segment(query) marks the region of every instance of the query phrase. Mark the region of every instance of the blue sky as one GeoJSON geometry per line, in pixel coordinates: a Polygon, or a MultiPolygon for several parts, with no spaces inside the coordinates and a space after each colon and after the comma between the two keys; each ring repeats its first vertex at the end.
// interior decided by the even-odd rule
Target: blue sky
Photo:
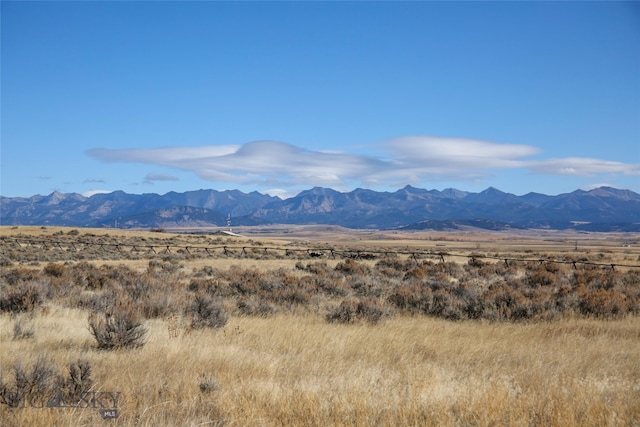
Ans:
{"type": "Polygon", "coordinates": [[[455,188],[477,192],[491,186],[516,194],[532,192],[556,194],[606,185],[640,191],[640,2],[5,2],[1,2],[1,195],[10,197],[61,192],[91,193],[118,190],[139,194],[202,189],[237,189],[289,196],[317,185],[345,191],[359,187],[391,192],[408,184],[427,189],[455,188]]]}

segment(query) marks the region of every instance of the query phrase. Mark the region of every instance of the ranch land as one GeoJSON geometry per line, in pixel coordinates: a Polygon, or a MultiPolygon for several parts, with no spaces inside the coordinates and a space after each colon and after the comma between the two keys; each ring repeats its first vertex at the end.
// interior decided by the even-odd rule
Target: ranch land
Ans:
{"type": "Polygon", "coordinates": [[[202,230],[134,230],[49,227],[0,227],[0,425],[5,426],[129,425],[133,426],[640,426],[640,233],[584,233],[543,230],[504,232],[459,231],[445,232],[364,231],[322,226],[276,226],[202,230]]]}

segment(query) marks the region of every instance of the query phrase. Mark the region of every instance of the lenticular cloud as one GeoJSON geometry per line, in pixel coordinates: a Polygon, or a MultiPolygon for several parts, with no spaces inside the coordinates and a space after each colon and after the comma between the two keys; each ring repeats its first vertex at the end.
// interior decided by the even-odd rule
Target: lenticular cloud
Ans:
{"type": "Polygon", "coordinates": [[[110,149],[94,149],[87,152],[90,156],[108,162],[135,162],[192,171],[204,179],[215,181],[288,185],[339,185],[356,180],[386,166],[385,163],[372,157],[344,153],[315,151],[276,141],[257,141],[238,146],[166,147],[153,149],[118,150],[110,149]]]}
{"type": "Polygon", "coordinates": [[[622,174],[636,176],[640,175],[640,164],[627,164],[620,162],[608,161],[599,159],[585,158],[563,158],[559,159],[550,159],[534,162],[530,162],[530,168],[535,172],[541,174],[587,176],[599,174],[622,174]]]}
{"type": "Polygon", "coordinates": [[[370,146],[379,152],[379,156],[342,152],[313,150],[277,141],[259,141],[238,145],[213,145],[190,147],[165,147],[146,149],[110,149],[98,148],[87,151],[87,155],[106,162],[132,162],[190,171],[206,180],[287,187],[306,185],[325,185],[337,187],[362,184],[373,185],[406,183],[415,184],[425,180],[444,179],[466,181],[488,176],[500,169],[527,169],[537,174],[574,175],[615,174],[640,175],[640,165],[595,159],[573,158],[538,160],[528,159],[541,151],[537,147],[528,145],[505,144],[479,140],[426,136],[405,136],[370,146]]]}
{"type": "Polygon", "coordinates": [[[444,138],[424,136],[412,136],[393,139],[383,144],[394,158],[406,164],[412,165],[427,164],[454,170],[462,167],[467,168],[510,168],[523,166],[522,161],[516,160],[536,154],[540,151],[535,147],[526,145],[502,144],[477,140],[453,138],[444,138]]]}

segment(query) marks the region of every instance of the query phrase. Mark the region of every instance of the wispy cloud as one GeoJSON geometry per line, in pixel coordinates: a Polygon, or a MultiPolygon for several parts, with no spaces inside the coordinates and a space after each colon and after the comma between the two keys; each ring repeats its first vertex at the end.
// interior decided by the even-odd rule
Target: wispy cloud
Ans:
{"type": "Polygon", "coordinates": [[[83,184],[90,183],[105,183],[105,180],[101,179],[85,179],[84,181],[83,179],[83,184]]]}
{"type": "Polygon", "coordinates": [[[126,162],[139,163],[164,164],[168,163],[175,164],[192,161],[196,159],[209,158],[213,158],[236,152],[241,147],[237,145],[215,145],[211,146],[187,147],[163,147],[148,149],[106,149],[102,148],[90,149],[87,153],[92,156],[110,162],[126,162]]]}
{"type": "MultiPolygon", "coordinates": [[[[146,149],[114,149],[98,148],[87,151],[88,156],[108,162],[132,162],[190,171],[205,180],[266,186],[273,188],[322,185],[337,188],[363,184],[369,186],[382,185],[417,184],[425,180],[442,180],[475,181],[492,175],[501,169],[525,169],[538,174],[586,176],[604,174],[640,175],[640,164],[585,158],[556,158],[536,160],[530,158],[541,153],[538,148],[528,145],[499,143],[469,139],[422,136],[407,136],[372,145],[381,155],[377,156],[334,151],[311,150],[286,143],[273,141],[260,141],[237,145],[215,145],[195,147],[166,147],[146,149]]],[[[147,174],[146,181],[177,180],[171,174],[147,174]]]]}
{"type": "Polygon", "coordinates": [[[344,153],[314,151],[281,142],[269,141],[257,141],[238,146],[179,147],[137,150],[92,149],[87,152],[90,156],[109,162],[136,162],[192,171],[205,180],[276,186],[307,185],[340,185],[359,180],[377,169],[390,167],[389,162],[381,161],[371,157],[344,153]]]}
{"type": "Polygon", "coordinates": [[[504,144],[468,139],[431,137],[427,136],[412,136],[393,139],[383,144],[395,160],[404,164],[412,166],[435,168],[439,170],[457,170],[471,168],[485,169],[490,168],[507,168],[520,167],[524,164],[520,159],[539,153],[538,148],[526,145],[504,144]]]}
{"type": "Polygon", "coordinates": [[[633,176],[640,176],[640,163],[633,164],[589,158],[573,158],[550,159],[539,161],[529,162],[529,167],[535,172],[541,174],[563,175],[588,176],[599,174],[621,174],[633,176]]]}
{"type": "Polygon", "coordinates": [[[176,177],[172,175],[164,173],[149,173],[145,176],[144,181],[150,183],[156,181],[179,181],[179,178],[176,177]]]}

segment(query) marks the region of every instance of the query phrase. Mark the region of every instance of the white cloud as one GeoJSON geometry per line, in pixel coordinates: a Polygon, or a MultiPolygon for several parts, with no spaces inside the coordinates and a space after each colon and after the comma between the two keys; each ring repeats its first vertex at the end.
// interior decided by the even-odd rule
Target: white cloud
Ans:
{"type": "Polygon", "coordinates": [[[101,148],[91,149],[87,151],[89,155],[107,162],[122,162],[158,164],[188,162],[199,159],[209,157],[216,157],[232,153],[238,150],[239,146],[233,145],[216,145],[212,146],[188,147],[163,147],[147,149],[107,149],[101,148]]]}
{"type": "MultiPolygon", "coordinates": [[[[371,147],[383,151],[381,156],[332,151],[316,151],[281,142],[271,141],[259,141],[238,145],[213,145],[197,147],[165,147],[145,149],[92,149],[86,153],[92,157],[108,162],[132,162],[190,171],[205,180],[275,188],[273,195],[282,188],[325,186],[344,188],[360,185],[370,186],[393,186],[439,180],[476,182],[492,176],[500,169],[526,169],[539,174],[588,176],[602,174],[640,175],[640,165],[588,158],[568,158],[533,160],[529,158],[540,153],[539,148],[529,145],[507,144],[469,139],[425,136],[408,136],[392,139],[371,147]]],[[[171,180],[178,179],[168,174],[147,174],[146,181],[171,180]]]]}
{"type": "Polygon", "coordinates": [[[112,190],[101,190],[97,189],[99,190],[91,190],[81,193],[82,196],[86,197],[90,197],[96,194],[107,194],[112,192],[112,190]]]}
{"type": "Polygon", "coordinates": [[[586,185],[579,188],[586,191],[588,191],[596,189],[603,187],[606,187],[617,188],[616,186],[608,183],[600,183],[598,184],[594,184],[586,185]]]}
{"type": "Polygon", "coordinates": [[[451,169],[457,170],[461,168],[477,168],[481,169],[494,168],[507,168],[520,167],[524,164],[519,159],[539,153],[538,148],[526,145],[502,144],[484,141],[467,139],[423,136],[410,136],[398,138],[388,141],[384,145],[392,154],[394,159],[404,164],[422,167],[427,166],[441,171],[451,169]]]}
{"type": "Polygon", "coordinates": [[[523,158],[539,153],[538,148],[526,145],[505,144],[469,139],[426,136],[407,136],[389,140],[383,143],[382,147],[389,153],[389,161],[392,167],[385,170],[376,171],[367,181],[374,183],[391,183],[395,186],[409,184],[415,184],[425,180],[458,181],[476,182],[493,176],[495,169],[523,168],[527,164],[523,158]]]}
{"type": "Polygon", "coordinates": [[[636,176],[640,175],[640,164],[632,164],[588,158],[579,158],[573,157],[571,158],[550,159],[538,161],[529,162],[530,169],[540,174],[587,176],[598,174],[620,174],[636,176]]]}
{"type": "Polygon", "coordinates": [[[271,196],[278,197],[282,199],[287,199],[293,197],[294,197],[298,194],[297,190],[296,192],[292,192],[284,189],[275,188],[273,189],[269,189],[263,192],[263,193],[267,194],[271,196]]]}
{"type": "Polygon", "coordinates": [[[145,176],[144,180],[149,182],[158,181],[177,181],[180,180],[176,177],[172,175],[164,173],[149,173],[145,176]]]}
{"type": "Polygon", "coordinates": [[[377,167],[384,166],[384,162],[365,156],[314,151],[279,142],[269,141],[259,141],[245,144],[241,146],[223,146],[222,150],[215,146],[192,147],[178,148],[180,147],[138,150],[94,149],[87,152],[90,156],[109,162],[136,162],[193,171],[202,178],[211,181],[234,182],[238,183],[287,186],[296,185],[339,185],[353,181],[359,181],[361,177],[372,173],[377,167]]]}

